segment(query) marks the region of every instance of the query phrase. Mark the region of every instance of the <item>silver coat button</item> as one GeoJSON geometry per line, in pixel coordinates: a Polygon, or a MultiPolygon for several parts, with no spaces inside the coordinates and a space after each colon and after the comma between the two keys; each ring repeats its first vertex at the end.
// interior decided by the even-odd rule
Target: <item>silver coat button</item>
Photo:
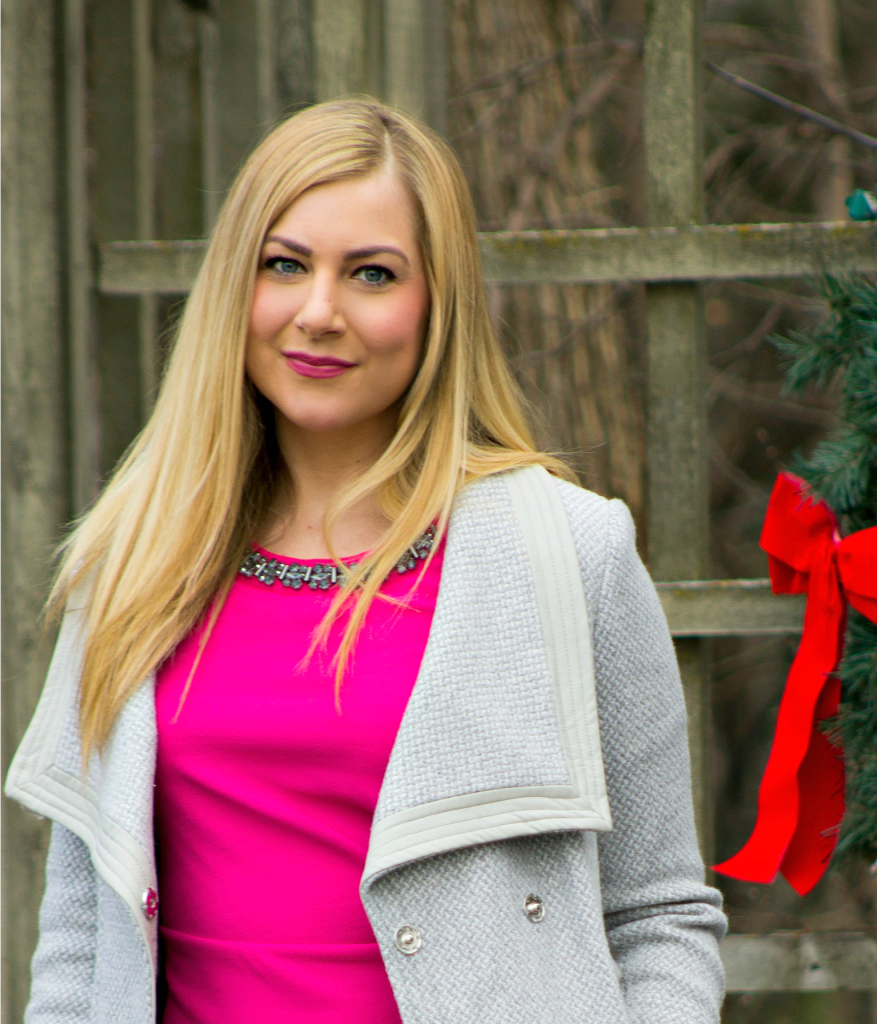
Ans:
{"type": "Polygon", "coordinates": [[[524,901],[524,910],[527,917],[531,922],[537,923],[542,921],[545,915],[545,909],[543,900],[537,895],[529,894],[524,901]]]}
{"type": "Polygon", "coordinates": [[[420,931],[415,927],[408,925],[403,925],[396,931],[394,939],[396,947],[403,955],[412,955],[416,953],[420,950],[422,943],[422,939],[420,931]]]}

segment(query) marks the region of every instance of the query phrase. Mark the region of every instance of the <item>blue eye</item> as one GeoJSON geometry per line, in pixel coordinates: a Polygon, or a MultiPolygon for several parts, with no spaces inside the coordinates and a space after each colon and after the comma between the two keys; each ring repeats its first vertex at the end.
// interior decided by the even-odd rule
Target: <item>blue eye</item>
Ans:
{"type": "Polygon", "coordinates": [[[355,273],[356,277],[368,284],[377,286],[386,284],[395,279],[395,275],[384,267],[373,265],[360,267],[355,273]]]}
{"type": "Polygon", "coordinates": [[[265,268],[279,274],[292,276],[304,270],[303,265],[297,260],[291,257],[279,256],[270,256],[264,262],[265,268]]]}

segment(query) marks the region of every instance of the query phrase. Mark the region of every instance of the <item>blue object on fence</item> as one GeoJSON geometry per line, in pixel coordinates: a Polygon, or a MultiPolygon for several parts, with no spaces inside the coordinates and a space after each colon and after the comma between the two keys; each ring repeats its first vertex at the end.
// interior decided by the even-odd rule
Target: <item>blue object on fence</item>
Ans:
{"type": "Polygon", "coordinates": [[[846,197],[845,202],[851,219],[859,221],[877,220],[877,194],[857,188],[850,196],[846,197]]]}

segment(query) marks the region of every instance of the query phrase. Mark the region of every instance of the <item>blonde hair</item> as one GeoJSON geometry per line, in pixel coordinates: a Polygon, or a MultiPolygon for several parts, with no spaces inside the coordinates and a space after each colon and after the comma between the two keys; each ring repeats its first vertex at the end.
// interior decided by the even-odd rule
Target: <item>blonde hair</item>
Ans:
{"type": "Polygon", "coordinates": [[[391,169],[405,184],[415,207],[431,305],[421,363],[402,405],[397,432],[378,461],[346,490],[323,524],[328,545],[339,512],[369,494],[377,494],[392,525],[374,551],[350,573],[327,618],[330,622],[345,606],[350,612],[337,658],[336,686],[371,601],[400,556],[433,521],[442,535],[457,491],[466,481],[535,462],[560,475],[569,475],[562,462],[535,450],[519,393],[492,328],[487,309],[470,195],[456,156],[438,136],[412,118],[370,99],[324,103],[295,114],[272,131],[245,162],[221,210],[202,266],[187,303],[153,413],[96,503],[68,537],[48,608],[57,615],[77,583],[87,581],[86,638],[81,677],[80,722],[84,758],[102,748],[126,699],[206,614],[209,633],[247,547],[262,524],[283,471],[272,435],[273,427],[244,371],[244,355],[255,278],[264,237],[283,212],[309,188],[391,169]]]}

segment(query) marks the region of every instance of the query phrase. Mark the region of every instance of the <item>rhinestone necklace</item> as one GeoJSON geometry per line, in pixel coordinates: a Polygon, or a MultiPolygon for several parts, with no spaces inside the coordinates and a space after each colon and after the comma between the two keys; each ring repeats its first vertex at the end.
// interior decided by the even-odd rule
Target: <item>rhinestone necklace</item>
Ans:
{"type": "MultiPolygon", "coordinates": [[[[345,574],[333,563],[306,564],[294,561],[289,563],[268,557],[252,548],[244,557],[239,569],[239,574],[259,581],[269,587],[277,581],[286,587],[297,590],[306,584],[311,590],[327,590],[332,586],[343,582],[345,574]]],[[[394,567],[397,574],[403,574],[416,568],[418,562],[426,559],[434,544],[435,527],[430,525],[422,536],[409,547],[394,567]]],[[[357,562],[348,563],[352,569],[357,562]]]]}

